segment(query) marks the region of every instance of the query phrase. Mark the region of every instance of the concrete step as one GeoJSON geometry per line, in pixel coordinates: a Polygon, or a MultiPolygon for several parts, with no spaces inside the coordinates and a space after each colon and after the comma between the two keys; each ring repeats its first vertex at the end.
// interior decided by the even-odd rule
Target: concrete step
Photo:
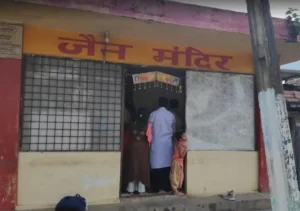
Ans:
{"type": "MultiPolygon", "coordinates": [[[[271,211],[271,206],[269,196],[269,194],[257,193],[252,193],[248,194],[241,194],[236,196],[236,201],[229,201],[225,200],[219,196],[201,197],[194,197],[160,196],[142,197],[132,198],[127,198],[121,199],[120,203],[116,204],[98,205],[89,205],[88,211],[271,211]]],[[[45,209],[33,210],[36,211],[53,211],[53,207],[52,209],[45,209]]]]}
{"type": "Polygon", "coordinates": [[[102,210],[119,211],[262,211],[266,210],[271,209],[269,194],[257,193],[253,193],[249,194],[242,194],[236,196],[236,201],[229,201],[225,200],[219,196],[201,197],[188,197],[166,196],[145,197],[124,199],[118,204],[114,205],[90,206],[89,211],[98,211],[102,210]]]}

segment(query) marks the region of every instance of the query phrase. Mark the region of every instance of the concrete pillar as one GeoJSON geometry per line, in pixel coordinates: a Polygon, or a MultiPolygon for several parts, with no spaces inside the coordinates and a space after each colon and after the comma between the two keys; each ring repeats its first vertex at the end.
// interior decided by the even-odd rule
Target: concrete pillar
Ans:
{"type": "Polygon", "coordinates": [[[23,26],[18,24],[12,24],[0,21],[0,102],[1,100],[0,107],[0,210],[14,210],[17,202],[17,182],[18,162],[19,140],[19,128],[21,93],[21,69],[22,63],[21,59],[22,55],[23,26]]]}
{"type": "Polygon", "coordinates": [[[256,107],[256,134],[257,148],[259,159],[259,191],[264,193],[268,193],[269,191],[269,184],[267,168],[266,157],[264,144],[263,135],[262,131],[260,114],[258,104],[256,107]]]}

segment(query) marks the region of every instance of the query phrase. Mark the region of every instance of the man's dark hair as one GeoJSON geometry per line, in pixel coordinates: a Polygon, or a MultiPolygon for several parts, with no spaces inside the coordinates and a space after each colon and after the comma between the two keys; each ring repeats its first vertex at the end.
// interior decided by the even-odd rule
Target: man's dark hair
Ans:
{"type": "Polygon", "coordinates": [[[176,99],[172,99],[171,101],[170,99],[169,105],[171,109],[173,108],[177,109],[175,108],[179,108],[179,101],[176,99]]]}
{"type": "Polygon", "coordinates": [[[164,97],[160,97],[159,100],[159,107],[166,107],[164,108],[168,107],[168,99],[164,97]]]}

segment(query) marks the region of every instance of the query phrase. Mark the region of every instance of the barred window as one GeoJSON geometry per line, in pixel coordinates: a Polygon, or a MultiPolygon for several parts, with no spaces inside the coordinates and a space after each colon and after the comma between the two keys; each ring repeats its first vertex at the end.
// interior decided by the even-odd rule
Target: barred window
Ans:
{"type": "Polygon", "coordinates": [[[93,61],[83,61],[68,59],[39,56],[24,55],[22,122],[21,145],[21,151],[119,151],[121,139],[121,118],[122,96],[122,88],[123,80],[121,66],[117,65],[93,61]]]}

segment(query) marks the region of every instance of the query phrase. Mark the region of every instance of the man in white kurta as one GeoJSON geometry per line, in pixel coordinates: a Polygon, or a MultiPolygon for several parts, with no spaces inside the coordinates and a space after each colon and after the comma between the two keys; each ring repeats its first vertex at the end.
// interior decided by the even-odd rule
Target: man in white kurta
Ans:
{"type": "Polygon", "coordinates": [[[159,108],[150,114],[149,121],[152,126],[152,140],[150,150],[151,179],[151,186],[154,191],[163,191],[167,192],[171,191],[169,177],[171,161],[173,153],[173,135],[175,131],[176,124],[175,117],[171,112],[166,109],[168,105],[168,99],[164,98],[159,98],[159,108]]]}

